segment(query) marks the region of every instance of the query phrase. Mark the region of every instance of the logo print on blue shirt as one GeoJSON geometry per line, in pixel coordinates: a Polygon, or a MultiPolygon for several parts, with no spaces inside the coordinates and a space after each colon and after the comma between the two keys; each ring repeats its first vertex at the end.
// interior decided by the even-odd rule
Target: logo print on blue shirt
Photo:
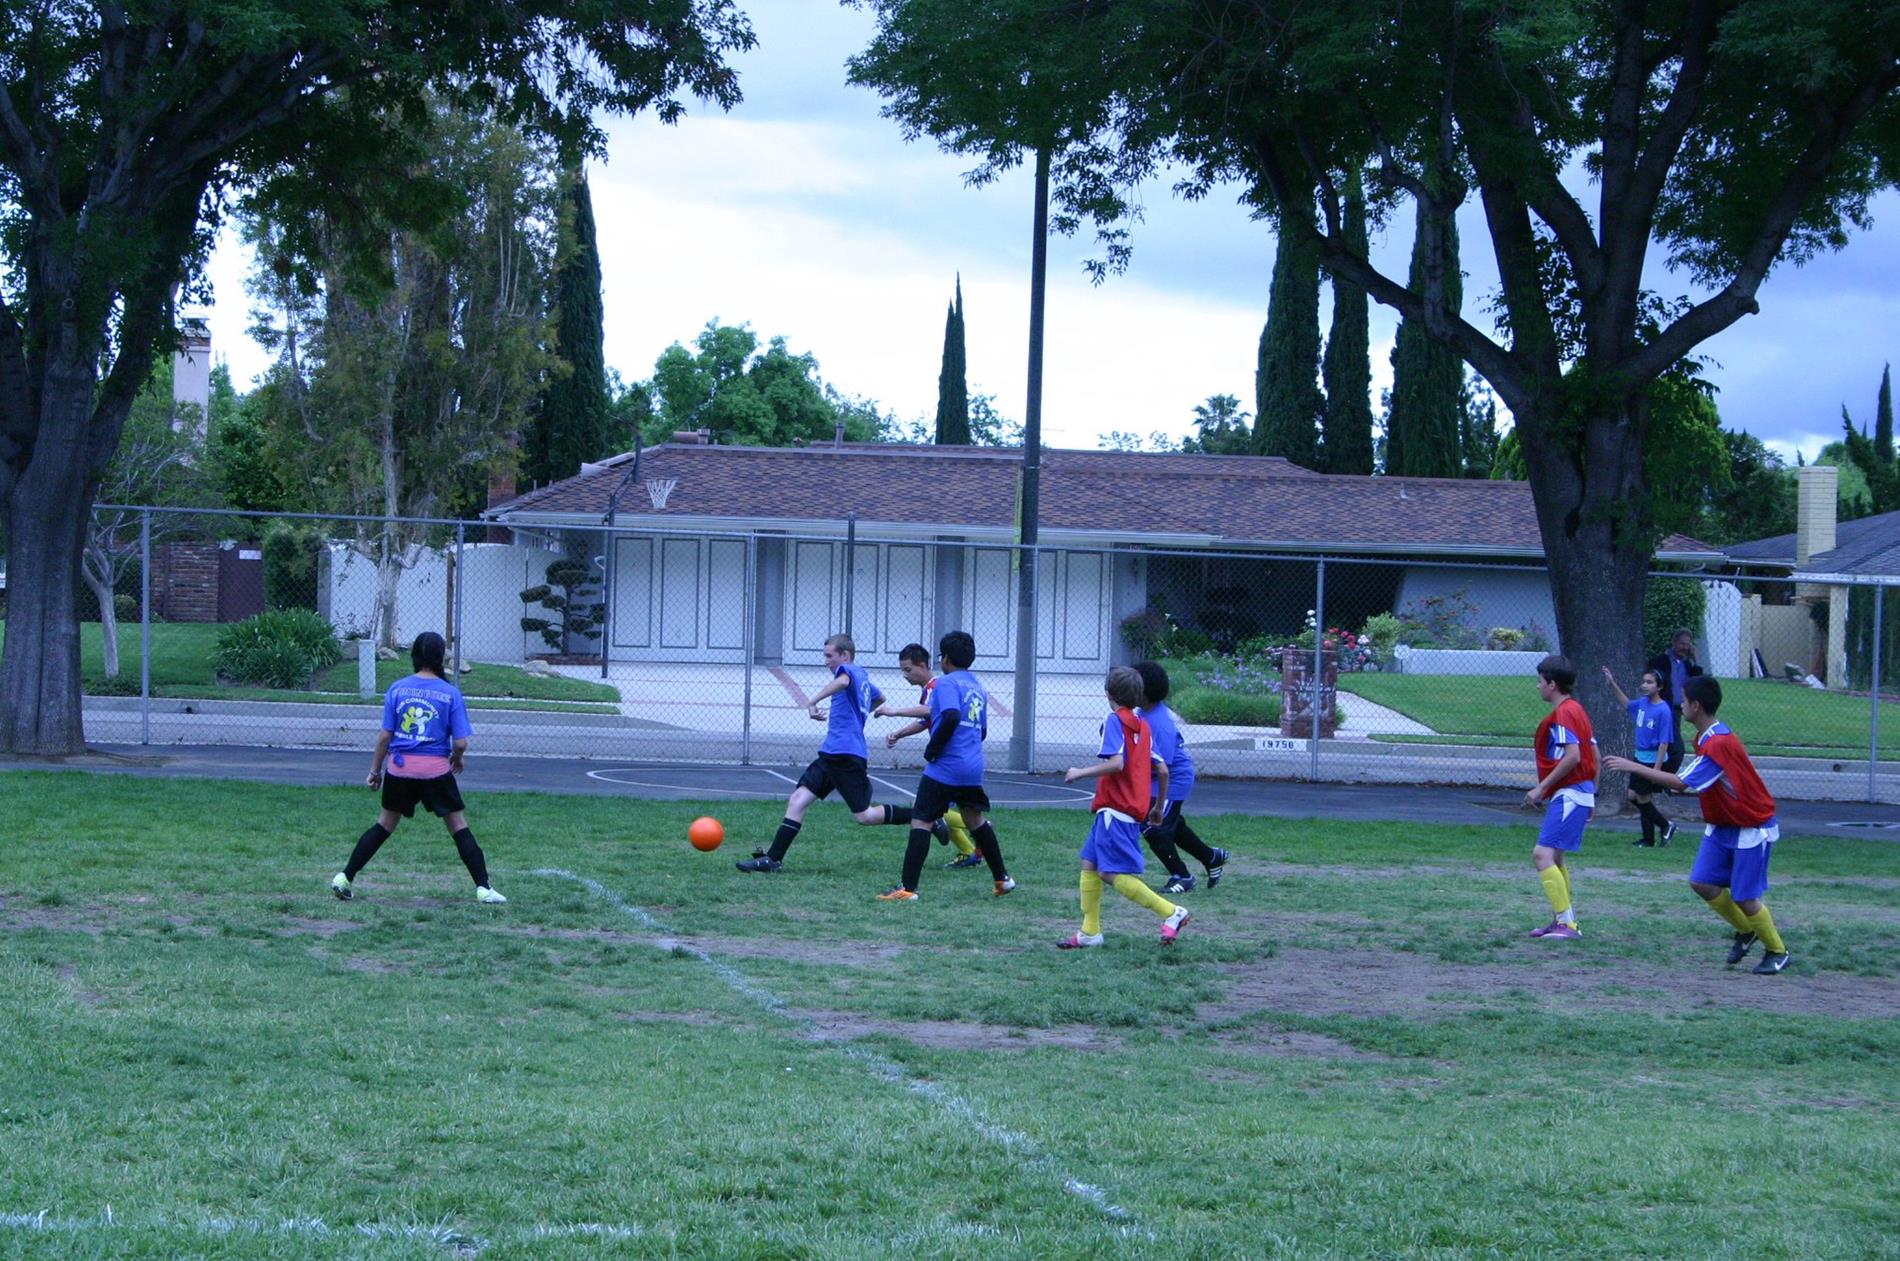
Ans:
{"type": "Polygon", "coordinates": [[[439,719],[440,715],[434,706],[425,700],[413,699],[404,702],[398,712],[399,720],[398,730],[405,735],[425,735],[431,724],[439,719]]]}

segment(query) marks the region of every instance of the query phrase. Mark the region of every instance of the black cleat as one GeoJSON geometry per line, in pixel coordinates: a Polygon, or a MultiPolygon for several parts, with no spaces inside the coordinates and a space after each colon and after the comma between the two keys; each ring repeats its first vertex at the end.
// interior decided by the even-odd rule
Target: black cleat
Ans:
{"type": "Polygon", "coordinates": [[[1777,953],[1772,952],[1766,953],[1761,961],[1753,970],[1757,975],[1772,975],[1777,974],[1784,970],[1790,961],[1791,955],[1786,951],[1777,953]]]}
{"type": "Polygon", "coordinates": [[[1660,835],[1659,842],[1660,846],[1667,847],[1678,830],[1677,825],[1673,822],[1668,822],[1660,835]]]}
{"type": "Polygon", "coordinates": [[[781,861],[764,855],[748,860],[743,860],[736,863],[736,869],[742,872],[773,873],[780,871],[782,867],[781,861]]]}
{"type": "Polygon", "coordinates": [[[1752,931],[1735,933],[1727,958],[1727,965],[1731,967],[1738,965],[1748,954],[1757,940],[1757,934],[1752,931]]]}
{"type": "Polygon", "coordinates": [[[1170,894],[1181,894],[1192,890],[1195,886],[1195,878],[1191,874],[1173,875],[1164,887],[1164,892],[1170,894]]]}
{"type": "Polygon", "coordinates": [[[1215,848],[1212,852],[1211,861],[1205,865],[1207,883],[1207,887],[1211,889],[1217,886],[1223,878],[1225,865],[1229,859],[1229,854],[1225,849],[1215,848]]]}

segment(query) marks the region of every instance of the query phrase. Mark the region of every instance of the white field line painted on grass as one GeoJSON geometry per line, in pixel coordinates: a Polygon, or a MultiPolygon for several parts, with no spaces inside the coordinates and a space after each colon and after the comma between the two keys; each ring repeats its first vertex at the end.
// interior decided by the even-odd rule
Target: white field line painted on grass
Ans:
{"type": "MultiPolygon", "coordinates": [[[[912,1076],[902,1065],[852,1041],[842,1044],[842,1051],[877,1075],[924,1098],[957,1121],[1006,1150],[1018,1155],[1024,1164],[1062,1183],[1067,1192],[1088,1202],[1127,1229],[1134,1222],[1131,1214],[1111,1200],[1105,1190],[1066,1174],[1029,1136],[987,1120],[969,1101],[936,1084],[912,1076]]],[[[684,953],[708,966],[728,987],[772,1013],[815,1030],[814,1023],[789,1013],[783,999],[746,978],[740,971],[698,947],[667,936],[666,927],[644,910],[631,904],[595,880],[559,868],[541,868],[531,874],[575,882],[658,936],[654,944],[659,948],[684,953]]]]}
{"type": "MultiPolygon", "coordinates": [[[[144,1217],[120,1215],[108,1206],[95,1218],[59,1218],[46,1211],[33,1214],[0,1213],[0,1227],[45,1233],[80,1234],[107,1229],[133,1231],[182,1230],[209,1236],[233,1235],[422,1240],[444,1248],[471,1254],[485,1250],[495,1240],[456,1229],[445,1222],[422,1224],[359,1223],[334,1227],[317,1217],[295,1217],[276,1220],[244,1219],[216,1216],[181,1219],[160,1214],[144,1217]]],[[[638,1224],[578,1223],[545,1223],[505,1230],[496,1237],[512,1241],[565,1238],[635,1239],[644,1233],[638,1224]]]]}

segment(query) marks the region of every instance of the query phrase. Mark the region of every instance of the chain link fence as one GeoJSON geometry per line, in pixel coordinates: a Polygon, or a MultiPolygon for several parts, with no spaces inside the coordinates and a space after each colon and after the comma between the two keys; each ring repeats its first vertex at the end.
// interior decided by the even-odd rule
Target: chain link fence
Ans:
{"type": "MultiPolygon", "coordinates": [[[[806,701],[824,683],[823,640],[842,631],[893,703],[916,701],[896,669],[899,649],[963,628],[977,640],[976,672],[992,695],[992,762],[1014,754],[1047,771],[1094,755],[1107,667],[1152,658],[1169,669],[1176,709],[1204,774],[1266,779],[1526,787],[1533,781],[1529,736],[1542,714],[1533,664],[1559,648],[1546,571],[1516,564],[1056,546],[1036,550],[1035,670],[1021,689],[1015,677],[1020,551],[992,542],[773,533],[660,533],[579,525],[532,531],[464,521],[252,515],[101,507],[88,556],[84,637],[85,732],[92,743],[367,748],[379,724],[381,691],[408,671],[406,645],[424,629],[448,635],[451,667],[469,700],[478,752],[595,759],[802,765],[821,738],[806,701]]],[[[1655,575],[1648,590],[1645,647],[1659,655],[1688,628],[1696,666],[1724,681],[1723,716],[1751,747],[1772,789],[1789,797],[1900,802],[1900,715],[1881,711],[1900,696],[1900,587],[1812,586],[1780,578],[1655,575]]],[[[874,719],[868,733],[873,770],[920,767],[923,738],[886,742],[905,720],[874,719]]],[[[1648,660],[1608,663],[1617,688],[1636,697],[1648,660]]],[[[1598,662],[1579,662],[1586,699],[1611,687],[1598,662]]],[[[1629,723],[1597,733],[1606,752],[1630,749],[1629,723]]]]}

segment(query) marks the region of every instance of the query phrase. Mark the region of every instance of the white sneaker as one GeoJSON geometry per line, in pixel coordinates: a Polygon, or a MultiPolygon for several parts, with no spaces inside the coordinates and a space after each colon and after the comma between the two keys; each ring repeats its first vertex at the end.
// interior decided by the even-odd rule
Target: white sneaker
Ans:
{"type": "Polygon", "coordinates": [[[507,903],[508,899],[504,896],[490,887],[484,886],[479,886],[476,891],[476,897],[479,902],[486,904],[498,905],[507,903]]]}
{"type": "Polygon", "coordinates": [[[1104,943],[1104,937],[1101,933],[1091,934],[1082,933],[1078,931],[1056,943],[1058,949],[1077,949],[1099,947],[1104,943]]]}
{"type": "Polygon", "coordinates": [[[340,900],[351,900],[353,896],[352,882],[340,871],[333,879],[330,886],[335,896],[340,900]]]}

